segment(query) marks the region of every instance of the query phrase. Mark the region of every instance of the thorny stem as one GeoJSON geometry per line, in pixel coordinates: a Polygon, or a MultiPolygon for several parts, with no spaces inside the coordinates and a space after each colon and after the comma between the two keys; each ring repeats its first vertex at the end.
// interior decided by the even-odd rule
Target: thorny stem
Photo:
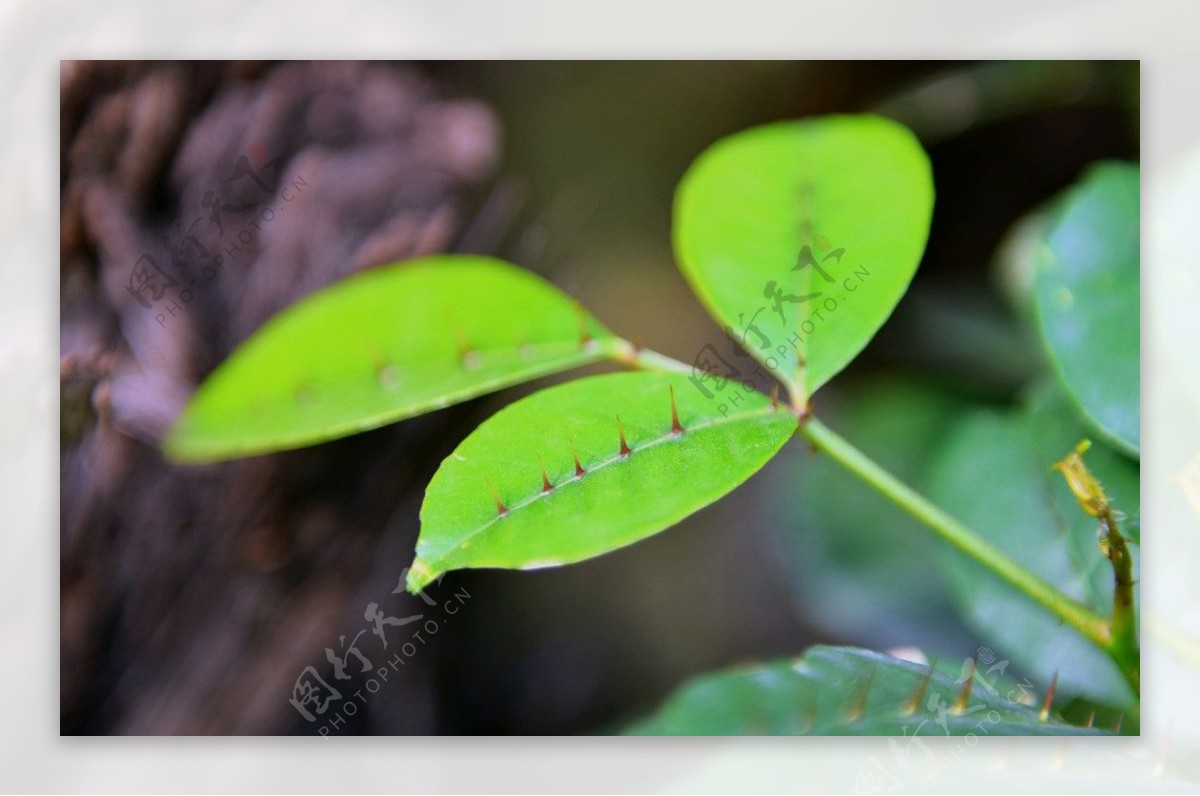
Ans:
{"type": "MultiPolygon", "coordinates": [[[[1109,654],[1121,669],[1136,694],[1140,693],[1136,630],[1133,625],[1131,564],[1124,541],[1110,516],[1108,526],[1114,569],[1118,571],[1118,601],[1112,623],[1034,574],[975,532],[902,482],[817,419],[803,406],[795,409],[800,420],[798,430],[815,448],[822,451],[928,527],[957,550],[973,559],[1050,612],[1109,654]]],[[[621,340],[614,351],[614,358],[632,367],[691,373],[686,364],[621,340]]]]}
{"type": "MultiPolygon", "coordinates": [[[[1139,646],[1133,601],[1133,586],[1132,561],[1128,548],[1111,509],[1106,506],[1101,515],[1101,526],[1105,533],[1104,552],[1112,564],[1115,584],[1111,625],[1111,652],[1115,659],[1120,658],[1132,663],[1132,668],[1127,670],[1125,665],[1121,665],[1136,693],[1140,693],[1139,656],[1139,646]]],[[[1122,664],[1122,660],[1117,660],[1118,664],[1122,664]]]]}
{"type": "Polygon", "coordinates": [[[1112,616],[1110,624],[1111,641],[1108,651],[1121,668],[1136,692],[1140,692],[1140,676],[1137,629],[1134,615],[1132,563],[1128,549],[1117,522],[1117,517],[1102,486],[1084,462],[1083,455],[1092,445],[1085,438],[1061,460],[1053,464],[1051,469],[1060,472],[1082,510],[1087,514],[1098,519],[1103,533],[1100,543],[1100,548],[1105,557],[1109,559],[1114,572],[1114,592],[1112,616]]]}

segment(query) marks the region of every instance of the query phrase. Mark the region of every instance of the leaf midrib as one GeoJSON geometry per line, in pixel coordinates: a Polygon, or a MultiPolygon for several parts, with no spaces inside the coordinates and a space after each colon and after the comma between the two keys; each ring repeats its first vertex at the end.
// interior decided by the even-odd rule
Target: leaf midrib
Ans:
{"type": "MultiPolygon", "coordinates": [[[[531,360],[510,372],[495,373],[475,383],[442,393],[422,396],[417,400],[391,402],[375,412],[351,420],[321,424],[319,428],[305,427],[287,434],[269,436],[269,443],[260,443],[259,438],[251,436],[251,443],[231,445],[222,440],[192,450],[196,455],[183,457],[193,461],[219,461],[240,456],[257,455],[290,449],[312,443],[333,439],[346,434],[373,429],[418,415],[432,407],[444,408],[479,394],[509,385],[521,377],[537,378],[551,374],[565,363],[574,363],[577,368],[612,357],[610,353],[602,344],[591,349],[581,348],[578,354],[567,352],[557,356],[531,360]]],[[[314,382],[319,388],[352,380],[348,378],[314,382]]],[[[373,393],[388,394],[392,390],[379,386],[373,393]]],[[[552,343],[541,343],[536,345],[557,345],[552,343]]]]}
{"type": "Polygon", "coordinates": [[[617,454],[587,467],[584,476],[574,476],[555,485],[550,492],[538,490],[528,497],[509,506],[505,514],[494,517],[457,540],[454,544],[442,550],[434,557],[420,556],[418,560],[422,560],[435,571],[447,555],[462,548],[468,542],[491,527],[496,523],[543,498],[553,497],[561,488],[582,482],[584,478],[604,469],[612,464],[631,459],[637,453],[667,442],[682,440],[688,435],[715,428],[731,423],[745,421],[788,411],[782,406],[774,408],[769,407],[730,417],[716,419],[686,427],[683,433],[678,435],[671,432],[635,446],[631,445],[631,453],[627,456],[617,454]]]}

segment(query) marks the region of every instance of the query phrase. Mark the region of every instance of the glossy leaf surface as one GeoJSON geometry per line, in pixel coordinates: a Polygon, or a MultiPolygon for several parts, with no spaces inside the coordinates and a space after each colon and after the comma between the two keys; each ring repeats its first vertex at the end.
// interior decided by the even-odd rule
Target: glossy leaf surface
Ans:
{"type": "Polygon", "coordinates": [[[1057,375],[1067,391],[1099,433],[1130,455],[1138,456],[1140,445],[1140,238],[1139,167],[1115,162],[1094,166],[1056,207],[1057,215],[1040,250],[1035,271],[1034,300],[1038,324],[1057,375]]]}
{"type": "Polygon", "coordinates": [[[684,177],[676,193],[673,230],[675,253],[684,274],[711,314],[764,365],[775,370],[793,392],[805,398],[845,367],[868,343],[906,291],[921,258],[928,235],[934,195],[930,164],[917,139],[903,126],[876,116],[830,116],[762,126],[725,138],[700,155],[684,177]]]}
{"type": "Polygon", "coordinates": [[[371,269],[316,292],[268,321],[203,383],[169,435],[164,448],[173,459],[190,462],[218,460],[299,447],[374,428],[529,379],[579,366],[607,356],[615,338],[576,302],[534,274],[491,258],[466,255],[443,255],[371,269]]]}
{"type": "Polygon", "coordinates": [[[654,716],[630,729],[633,734],[687,735],[928,735],[1014,735],[1100,735],[1103,731],[1069,726],[1052,714],[1042,721],[1037,708],[1019,703],[998,688],[973,687],[964,705],[955,709],[964,687],[954,676],[881,653],[855,648],[818,646],[809,650],[803,657],[700,677],[674,694],[654,716]]]}
{"type": "Polygon", "coordinates": [[[477,428],[440,466],[425,494],[416,559],[409,573],[409,589],[418,590],[442,572],[467,567],[530,569],[576,562],[622,547],[666,528],[731,491],[763,466],[796,430],[796,417],[782,405],[775,409],[768,397],[752,392],[737,407],[723,414],[684,376],[658,372],[633,372],[590,377],[540,391],[505,408],[477,428]],[[672,394],[682,432],[673,431],[672,394]]]}

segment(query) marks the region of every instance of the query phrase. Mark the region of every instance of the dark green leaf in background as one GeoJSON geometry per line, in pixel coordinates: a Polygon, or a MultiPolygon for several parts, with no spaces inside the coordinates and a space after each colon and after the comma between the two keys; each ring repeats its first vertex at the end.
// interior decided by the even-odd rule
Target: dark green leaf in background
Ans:
{"type": "MultiPolygon", "coordinates": [[[[805,617],[836,638],[885,647],[904,644],[936,649],[967,649],[968,638],[949,601],[949,589],[935,560],[936,539],[912,517],[832,460],[796,444],[782,452],[766,497],[771,503],[779,566],[805,617]]],[[[968,408],[962,399],[924,382],[892,376],[836,384],[838,401],[830,400],[829,420],[845,430],[850,441],[906,483],[921,484],[944,438],[944,430],[968,408]]]]}
{"type": "MultiPolygon", "coordinates": [[[[1038,435],[1045,435],[1046,416],[1031,417],[1020,411],[999,412],[982,409],[948,429],[948,440],[930,475],[930,497],[1027,568],[1072,598],[1089,603],[1104,616],[1112,612],[1097,592],[1103,576],[1094,559],[1108,566],[1094,540],[1091,549],[1072,535],[1088,533],[1061,500],[1059,477],[1049,466],[1068,452],[1078,439],[1048,460],[1038,435]]],[[[955,590],[963,617],[993,648],[997,656],[1009,659],[1043,683],[1058,675],[1061,694],[1084,696],[1119,708],[1136,704],[1131,690],[1108,655],[1039,606],[970,559],[946,547],[940,559],[955,590]]],[[[1079,422],[1069,415],[1054,421],[1068,428],[1079,422]]],[[[1123,509],[1136,517],[1135,505],[1123,509]]]]}
{"type": "Polygon", "coordinates": [[[1054,209],[1055,215],[1037,259],[1034,283],[1034,302],[1039,326],[1056,373],[1067,391],[1099,433],[1130,455],[1138,456],[1140,445],[1140,237],[1139,168],[1132,164],[1109,162],[1092,167],[1078,184],[1067,192],[1054,209]]]}
{"type": "Polygon", "coordinates": [[[950,675],[880,653],[855,648],[818,646],[810,649],[803,657],[700,677],[678,690],[654,716],[628,729],[631,734],[683,735],[964,735],[968,733],[998,735],[1105,735],[1103,731],[1070,726],[1052,715],[1041,721],[1038,708],[1023,705],[998,688],[974,685],[965,706],[953,709],[963,687],[950,675]]]}

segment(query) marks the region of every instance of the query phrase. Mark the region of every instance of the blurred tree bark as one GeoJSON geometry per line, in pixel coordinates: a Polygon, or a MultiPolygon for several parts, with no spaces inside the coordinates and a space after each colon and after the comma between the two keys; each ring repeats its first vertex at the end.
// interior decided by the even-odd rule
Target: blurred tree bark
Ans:
{"type": "MultiPolygon", "coordinates": [[[[352,272],[400,258],[454,249],[499,156],[499,130],[493,114],[480,102],[451,96],[425,70],[379,64],[184,64],[64,62],[61,78],[61,380],[61,729],[62,733],[263,733],[305,729],[286,699],[305,665],[323,666],[322,650],[361,621],[362,606],[372,595],[389,594],[415,542],[420,492],[451,432],[462,420],[463,407],[319,447],[220,465],[180,468],[164,460],[156,445],[197,383],[274,312],[352,272]]],[[[391,687],[405,709],[377,732],[435,732],[427,668],[391,687]]]]}

